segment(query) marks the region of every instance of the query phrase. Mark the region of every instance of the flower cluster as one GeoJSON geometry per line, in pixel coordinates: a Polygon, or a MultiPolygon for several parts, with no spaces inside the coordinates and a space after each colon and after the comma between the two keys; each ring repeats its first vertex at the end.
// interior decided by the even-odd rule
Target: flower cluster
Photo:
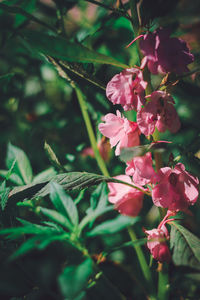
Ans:
{"type": "MultiPolygon", "coordinates": [[[[194,57],[190,52],[185,42],[178,38],[170,37],[170,31],[166,29],[160,28],[153,32],[149,32],[141,36],[140,49],[144,56],[141,66],[127,69],[116,75],[108,82],[106,90],[107,98],[114,104],[121,105],[124,111],[135,110],[137,114],[137,122],[130,121],[126,118],[117,110],[116,114],[108,113],[102,120],[103,122],[99,124],[99,129],[102,134],[109,139],[111,147],[116,147],[115,151],[115,155],[120,155],[121,149],[140,145],[140,135],[142,134],[148,137],[154,134],[156,128],[160,133],[168,130],[172,133],[176,133],[180,129],[181,125],[178,115],[174,106],[175,102],[171,95],[165,90],[155,90],[149,95],[145,96],[145,91],[148,84],[143,77],[143,69],[147,66],[150,72],[154,74],[165,74],[171,72],[178,74],[189,71],[187,65],[193,62],[194,57]]],[[[119,175],[114,178],[125,182],[129,185],[118,183],[109,183],[109,200],[120,213],[129,216],[137,216],[142,208],[144,192],[151,195],[153,204],[158,207],[167,208],[168,211],[165,217],[161,222],[157,229],[147,230],[145,231],[148,241],[147,246],[155,259],[161,262],[165,261],[169,262],[171,257],[167,242],[169,239],[169,234],[165,224],[170,221],[169,217],[176,214],[179,211],[187,211],[189,206],[194,204],[197,200],[199,194],[198,189],[200,180],[186,171],[184,165],[179,163],[172,167],[167,166],[155,171],[151,152],[147,152],[145,155],[136,157],[126,163],[125,175],[119,175]]]]}

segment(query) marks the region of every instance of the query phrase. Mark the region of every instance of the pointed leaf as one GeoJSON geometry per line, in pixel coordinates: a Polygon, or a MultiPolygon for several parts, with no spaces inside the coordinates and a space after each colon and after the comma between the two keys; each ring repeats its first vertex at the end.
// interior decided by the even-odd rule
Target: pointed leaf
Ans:
{"type": "Polygon", "coordinates": [[[123,216],[121,215],[116,218],[112,220],[107,221],[97,226],[91,231],[90,231],[87,235],[91,237],[104,234],[112,234],[122,230],[127,227],[134,224],[139,221],[140,218],[138,217],[134,217],[123,216]]]}
{"type": "Polygon", "coordinates": [[[17,147],[9,143],[8,148],[6,160],[6,164],[9,170],[12,166],[14,161],[16,160],[13,170],[13,172],[20,176],[23,180],[25,184],[31,183],[32,179],[32,169],[28,158],[24,152],[24,151],[17,147]]]}
{"type": "Polygon", "coordinates": [[[200,268],[200,239],[197,237],[195,235],[179,224],[172,222],[170,224],[172,227],[171,226],[170,244],[171,248],[173,248],[173,256],[172,256],[174,264],[178,266],[188,266],[199,270],[200,268]]]}
{"type": "Polygon", "coordinates": [[[59,224],[64,227],[70,230],[74,229],[72,227],[72,226],[66,217],[65,217],[61,214],[53,210],[41,207],[38,207],[37,209],[48,218],[54,222],[59,224]]]}
{"type": "Polygon", "coordinates": [[[72,224],[77,225],[79,220],[78,217],[78,212],[75,204],[70,196],[66,194],[64,190],[59,184],[52,182],[50,188],[50,198],[53,204],[58,211],[58,212],[62,214],[70,219],[72,224]]]}
{"type": "Polygon", "coordinates": [[[27,31],[23,34],[25,38],[31,46],[31,47],[40,52],[46,55],[52,56],[52,57],[64,60],[71,62],[96,63],[107,64],[112,65],[123,68],[127,68],[128,66],[112,58],[89,49],[82,45],[77,43],[73,43],[63,38],[59,37],[51,36],[41,32],[31,31],[27,31]]]}
{"type": "Polygon", "coordinates": [[[60,275],[58,279],[61,291],[65,299],[72,300],[74,300],[80,293],[82,291],[87,288],[88,282],[90,278],[93,274],[93,263],[91,259],[87,257],[81,264],[68,266],[64,269],[63,273],[60,275]]]}
{"type": "MultiPolygon", "coordinates": [[[[51,182],[55,182],[61,185],[65,190],[84,189],[91,186],[96,185],[97,185],[102,182],[116,182],[128,185],[127,183],[117,179],[110,177],[95,174],[91,173],[81,172],[68,172],[70,173],[59,174],[54,177],[53,177],[51,181],[47,181],[41,182],[37,184],[31,184],[21,187],[17,187],[12,190],[9,195],[9,197],[11,197],[18,200],[18,201],[22,200],[26,198],[43,197],[49,194],[50,190],[51,182]]],[[[138,189],[142,191],[142,190],[137,187],[134,186],[134,185],[130,185],[133,187],[138,189]]]]}

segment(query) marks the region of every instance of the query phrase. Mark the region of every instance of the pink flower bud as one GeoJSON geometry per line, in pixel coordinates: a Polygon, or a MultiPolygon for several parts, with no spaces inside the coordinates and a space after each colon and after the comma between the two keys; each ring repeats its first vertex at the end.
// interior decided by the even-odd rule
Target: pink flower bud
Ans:
{"type": "Polygon", "coordinates": [[[104,119],[105,123],[100,123],[98,128],[101,133],[105,136],[109,138],[110,140],[111,147],[117,146],[115,151],[115,155],[119,155],[120,153],[121,148],[131,147],[136,146],[140,144],[140,140],[139,138],[140,132],[138,128],[138,126],[136,122],[132,122],[123,117],[121,117],[121,115],[119,111],[117,111],[117,115],[110,113],[104,116],[104,119]]]}
{"type": "Polygon", "coordinates": [[[151,94],[151,99],[142,109],[138,111],[137,117],[137,121],[139,128],[143,134],[147,136],[153,134],[155,127],[161,132],[168,130],[173,133],[177,132],[180,128],[180,121],[176,111],[173,105],[174,102],[171,96],[165,92],[161,91],[156,91],[151,94]]]}
{"type": "MultiPolygon", "coordinates": [[[[138,215],[142,207],[143,203],[143,192],[140,191],[134,188],[120,183],[115,183],[111,182],[109,183],[108,184],[109,191],[108,198],[109,202],[113,203],[115,205],[115,209],[119,211],[121,214],[134,217],[138,215]]],[[[113,177],[119,180],[121,180],[131,184],[132,182],[130,177],[126,175],[120,175],[115,177],[113,177]]]]}
{"type": "Polygon", "coordinates": [[[164,226],[163,226],[159,229],[154,229],[146,231],[145,232],[147,235],[148,240],[147,245],[154,259],[158,260],[160,262],[165,262],[169,263],[171,259],[171,255],[167,244],[165,240],[170,238],[166,227],[164,226]]]}
{"type": "Polygon", "coordinates": [[[108,83],[106,89],[106,94],[109,100],[114,104],[118,104],[122,105],[122,106],[125,111],[134,109],[137,110],[145,103],[145,91],[147,84],[148,83],[143,80],[143,76],[142,73],[139,69],[135,68],[130,68],[132,69],[126,69],[124,70],[120,73],[115,75],[108,83]]]}

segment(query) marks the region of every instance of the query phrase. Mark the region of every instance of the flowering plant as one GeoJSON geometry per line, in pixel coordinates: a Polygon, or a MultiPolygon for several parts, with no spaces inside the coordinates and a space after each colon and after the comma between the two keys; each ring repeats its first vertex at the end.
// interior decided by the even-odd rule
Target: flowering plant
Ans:
{"type": "Polygon", "coordinates": [[[194,10],[182,0],[110,0],[106,1],[86,0],[43,0],[37,1],[5,0],[0,2],[0,18],[2,26],[0,63],[2,67],[0,71],[1,108],[0,119],[2,131],[0,140],[2,144],[0,178],[0,225],[2,266],[0,272],[0,299],[41,299],[96,300],[149,299],[153,300],[184,299],[198,300],[200,290],[196,283],[199,277],[200,263],[199,212],[199,130],[198,100],[199,96],[199,55],[197,3],[194,10]],[[42,141],[45,151],[40,151],[42,141]],[[5,155],[5,167],[2,161],[5,155]],[[6,150],[5,141],[9,142],[6,150]]]}

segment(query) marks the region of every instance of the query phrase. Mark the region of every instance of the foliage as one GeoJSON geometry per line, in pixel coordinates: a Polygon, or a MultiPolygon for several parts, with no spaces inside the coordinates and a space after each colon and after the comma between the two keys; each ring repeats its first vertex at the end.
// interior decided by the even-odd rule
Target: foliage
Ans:
{"type": "MultiPolygon", "coordinates": [[[[0,113],[1,136],[0,179],[1,250],[0,299],[69,299],[73,300],[108,299],[198,299],[200,290],[198,285],[200,264],[199,239],[200,212],[198,203],[170,215],[163,207],[157,209],[152,202],[154,186],[162,197],[163,188],[168,186],[167,202],[172,194],[171,189],[178,181],[178,188],[173,188],[173,193],[181,192],[182,198],[187,199],[189,187],[194,194],[196,185],[190,174],[199,175],[199,122],[198,103],[200,86],[199,79],[199,2],[195,1],[189,5],[186,1],[142,0],[99,1],[93,0],[2,0],[0,4],[0,90],[1,94],[0,113]],[[159,134],[157,130],[149,137],[137,132],[141,144],[120,149],[120,157],[116,157],[108,142],[109,138],[103,137],[98,129],[99,123],[107,126],[104,116],[109,113],[114,115],[116,110],[122,110],[120,104],[113,106],[107,92],[107,83],[126,68],[137,68],[136,74],[143,72],[143,84],[147,81],[146,96],[158,90],[172,94],[181,124],[180,130],[175,134],[168,131],[159,134]],[[195,58],[186,73],[151,74],[147,67],[140,69],[140,62],[144,54],[140,44],[142,37],[130,46],[126,47],[133,39],[166,26],[170,29],[172,36],[185,40],[195,58]],[[151,159],[151,173],[161,174],[157,170],[163,167],[171,168],[169,177],[158,183],[158,177],[143,186],[114,178],[120,174],[124,174],[127,163],[134,159],[140,161],[147,154],[151,159]],[[111,202],[111,183],[119,185],[121,196],[126,189],[131,196],[131,188],[143,194],[143,205],[139,216],[123,215],[123,203],[111,202]],[[158,253],[167,247],[169,237],[172,260],[167,264],[161,259],[158,264],[155,259],[159,245],[158,253]],[[188,172],[178,170],[180,161],[188,172]],[[147,251],[146,242],[150,249],[151,253],[147,251]],[[171,229],[170,235],[165,228],[171,229]]],[[[124,117],[129,120],[129,126],[137,121],[137,110],[123,111],[124,117]]],[[[150,166],[143,160],[144,173],[150,166]]],[[[123,146],[122,136],[118,136],[119,142],[123,146]]],[[[140,79],[132,74],[132,81],[140,79]]],[[[174,126],[170,123],[168,129],[174,126]]]]}

